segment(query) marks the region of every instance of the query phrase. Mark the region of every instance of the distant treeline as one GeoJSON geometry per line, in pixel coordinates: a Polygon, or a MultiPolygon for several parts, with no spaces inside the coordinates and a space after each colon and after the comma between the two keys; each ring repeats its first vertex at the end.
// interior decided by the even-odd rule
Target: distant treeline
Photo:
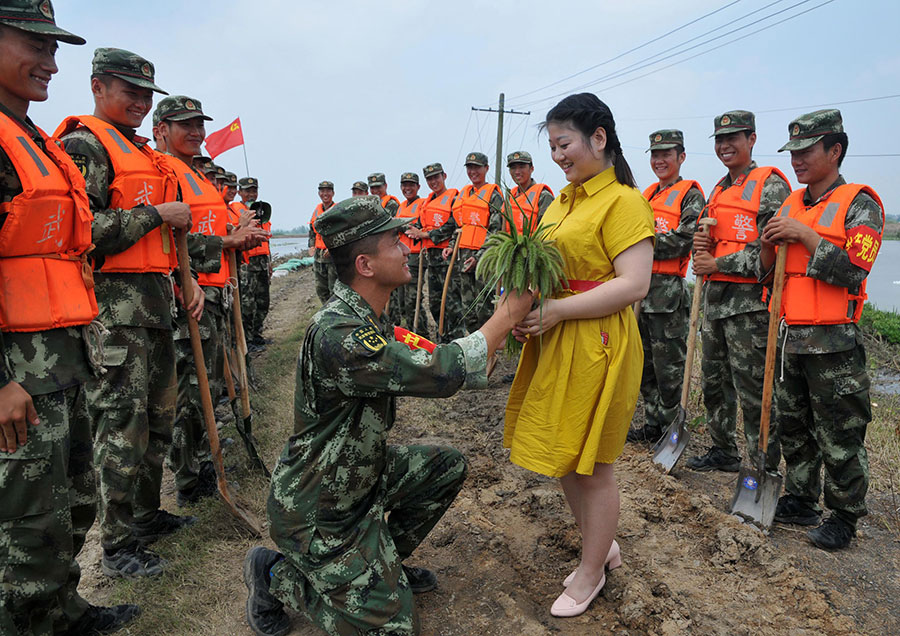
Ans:
{"type": "Polygon", "coordinates": [[[884,230],[884,240],[900,240],[900,215],[894,214],[886,214],[886,222],[884,230]]]}
{"type": "Polygon", "coordinates": [[[304,236],[308,235],[309,225],[301,225],[289,230],[285,230],[281,229],[271,231],[273,236],[288,236],[297,235],[304,236]]]}

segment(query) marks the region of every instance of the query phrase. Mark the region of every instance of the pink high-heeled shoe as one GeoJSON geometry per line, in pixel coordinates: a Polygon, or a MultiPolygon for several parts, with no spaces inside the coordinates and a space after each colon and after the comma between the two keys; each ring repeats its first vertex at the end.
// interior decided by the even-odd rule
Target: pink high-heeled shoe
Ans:
{"type": "Polygon", "coordinates": [[[597,585],[588,597],[583,602],[578,603],[564,591],[553,603],[550,611],[551,615],[558,617],[573,617],[584,613],[592,601],[598,596],[606,581],[605,571],[597,585]]]}
{"type": "MultiPolygon", "coordinates": [[[[607,571],[610,571],[619,567],[622,565],[621,553],[619,544],[614,539],[609,550],[605,564],[607,571]]],[[[563,587],[568,587],[576,575],[577,569],[565,578],[563,582],[563,587]]]]}

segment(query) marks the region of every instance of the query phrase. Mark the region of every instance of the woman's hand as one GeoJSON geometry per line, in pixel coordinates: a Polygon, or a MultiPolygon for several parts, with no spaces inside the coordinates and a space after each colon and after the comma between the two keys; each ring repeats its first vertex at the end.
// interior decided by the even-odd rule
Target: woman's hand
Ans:
{"type": "Polygon", "coordinates": [[[559,299],[545,299],[542,305],[528,313],[522,321],[518,323],[513,330],[513,334],[516,339],[524,342],[524,336],[538,336],[547,332],[563,320],[559,299]]]}

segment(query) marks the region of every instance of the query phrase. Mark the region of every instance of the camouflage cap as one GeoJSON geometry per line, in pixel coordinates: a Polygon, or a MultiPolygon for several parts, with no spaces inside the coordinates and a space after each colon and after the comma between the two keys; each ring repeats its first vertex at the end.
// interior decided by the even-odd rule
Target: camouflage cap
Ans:
{"type": "Polygon", "coordinates": [[[384,173],[380,173],[376,172],[368,175],[367,180],[369,187],[376,186],[386,185],[386,178],[384,173]]]}
{"type": "Polygon", "coordinates": [[[442,167],[441,163],[437,162],[426,165],[424,168],[423,173],[424,177],[428,178],[428,177],[443,173],[444,169],[442,167]]]}
{"type": "Polygon", "coordinates": [[[467,155],[465,160],[464,165],[469,165],[488,166],[489,162],[487,156],[480,152],[472,152],[467,155]]]}
{"type": "Polygon", "coordinates": [[[192,156],[192,163],[198,163],[207,164],[212,162],[211,158],[201,154],[192,156]]]}
{"type": "Polygon", "coordinates": [[[728,134],[741,131],[748,131],[755,132],[755,116],[752,112],[739,110],[729,111],[719,116],[714,118],[714,132],[711,137],[728,134]]]}
{"type": "Polygon", "coordinates": [[[86,43],[85,39],[62,29],[56,26],[54,9],[50,0],[0,0],[0,23],[22,30],[48,36],[70,44],[82,45],[86,43]]]}
{"type": "Polygon", "coordinates": [[[821,140],[825,135],[844,132],[841,113],[837,108],[816,111],[802,115],[791,122],[788,127],[790,139],[785,145],[780,148],[778,152],[801,150],[811,147],[821,140]]]}
{"type": "Polygon", "coordinates": [[[533,164],[532,156],[527,151],[523,151],[519,150],[509,154],[507,158],[507,166],[517,163],[533,164]]]}
{"type": "Polygon", "coordinates": [[[225,172],[226,180],[225,185],[229,187],[238,187],[238,179],[236,174],[232,172],[225,172]]]}
{"type": "Polygon", "coordinates": [[[405,182],[412,182],[418,184],[420,183],[419,178],[417,173],[411,172],[405,172],[401,174],[400,181],[401,184],[405,182]]]}
{"type": "Polygon", "coordinates": [[[154,112],[154,119],[156,122],[165,121],[183,121],[195,118],[200,117],[207,121],[212,121],[211,117],[207,116],[203,113],[201,104],[198,100],[181,95],[167,96],[158,103],[154,112]]]}
{"type": "Polygon", "coordinates": [[[362,181],[356,181],[351,185],[351,190],[357,190],[365,192],[368,192],[368,186],[366,182],[362,181]]]}
{"type": "Polygon", "coordinates": [[[666,150],[679,146],[684,147],[683,131],[675,129],[662,129],[649,134],[650,146],[646,152],[654,150],[666,150]]]}
{"type": "Polygon", "coordinates": [[[97,48],[94,53],[92,64],[92,74],[105,75],[116,77],[136,86],[154,91],[165,95],[169,94],[154,83],[155,79],[155,68],[151,62],[136,54],[125,50],[113,48],[97,48]]]}
{"type": "Polygon", "coordinates": [[[218,180],[227,180],[227,171],[221,166],[216,166],[215,177],[218,180]]]}
{"type": "Polygon", "coordinates": [[[371,235],[378,234],[407,225],[415,219],[411,218],[395,218],[382,207],[379,196],[366,196],[345,199],[321,215],[315,222],[315,230],[320,236],[328,249],[338,248],[371,235]]]}
{"type": "Polygon", "coordinates": [[[259,184],[257,179],[253,177],[244,177],[239,180],[239,189],[247,189],[253,187],[257,187],[258,189],[259,184]]]}
{"type": "Polygon", "coordinates": [[[217,173],[218,169],[217,165],[211,161],[208,161],[202,168],[202,172],[205,174],[213,174],[217,173]]]}
{"type": "Polygon", "coordinates": [[[325,181],[321,181],[318,185],[318,189],[329,189],[334,190],[334,183],[330,181],[326,180],[325,181]]]}

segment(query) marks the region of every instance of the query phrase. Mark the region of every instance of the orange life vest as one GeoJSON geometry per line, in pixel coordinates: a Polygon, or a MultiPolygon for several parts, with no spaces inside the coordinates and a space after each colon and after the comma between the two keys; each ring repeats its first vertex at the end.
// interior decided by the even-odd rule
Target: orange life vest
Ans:
{"type": "MultiPolygon", "coordinates": [[[[439,195],[432,192],[426,198],[420,213],[420,223],[424,232],[429,232],[442,226],[448,221],[452,214],[452,208],[455,199],[458,195],[458,189],[447,189],[439,195]]],[[[421,249],[438,248],[446,248],[449,244],[449,238],[437,244],[425,237],[422,241],[421,249]]]]}
{"type": "MultiPolygon", "coordinates": [[[[106,150],[115,175],[109,186],[110,196],[109,207],[128,210],[138,206],[153,205],[177,200],[177,177],[162,161],[159,154],[147,145],[140,147],[131,142],[111,124],[93,116],[69,116],[59,126],[53,136],[60,138],[82,126],[89,129],[106,150]]],[[[164,224],[142,237],[138,242],[122,252],[105,256],[99,271],[104,272],[146,273],[151,272],[170,274],[177,266],[177,257],[174,245],[174,237],[168,225],[164,224]]]]}
{"type": "MultiPolygon", "coordinates": [[[[248,208],[241,201],[233,201],[227,205],[228,209],[228,222],[233,228],[237,228],[240,223],[240,216],[243,210],[248,208]]],[[[247,257],[244,251],[238,252],[238,258],[240,262],[245,263],[247,262],[247,257]]],[[[230,271],[230,259],[229,262],[229,273],[230,277],[236,277],[237,273],[230,271]]]]}
{"type": "MultiPolygon", "coordinates": [[[[261,244],[246,251],[244,253],[247,259],[258,256],[270,256],[269,239],[264,239],[261,244]]],[[[266,222],[261,224],[261,228],[268,232],[271,232],[271,222],[266,222]]]]}
{"type": "MultiPolygon", "coordinates": [[[[421,198],[417,198],[411,202],[408,199],[401,202],[397,214],[397,218],[408,218],[419,219],[421,209],[425,201],[421,198]]],[[[422,241],[414,240],[409,237],[404,233],[400,233],[400,240],[408,246],[412,254],[418,254],[421,250],[422,241]]]]}
{"type": "MultiPolygon", "coordinates": [[[[865,291],[866,281],[862,283],[858,294],[851,294],[847,288],[831,284],[805,275],[811,255],[801,242],[787,244],[786,277],[782,300],[781,314],[789,325],[816,325],[858,323],[867,296],[865,291]]],[[[845,184],[836,188],[824,199],[811,207],[806,207],[803,201],[804,189],[795,191],[786,199],[777,216],[788,216],[801,222],[815,230],[822,238],[846,250],[848,246],[845,224],[847,212],[854,198],[861,192],[868,194],[880,205],[884,220],[884,207],[879,197],[870,187],[859,184],[845,184]]],[[[873,263],[884,234],[880,234],[868,251],[873,263]]]]}
{"type": "Polygon", "coordinates": [[[0,204],[0,214],[7,215],[0,229],[0,330],[30,332],[88,324],[99,314],[93,287],[92,267],[86,258],[91,249],[91,213],[82,174],[67,154],[39,128],[46,150],[42,150],[19,124],[0,111],[0,146],[9,158],[20,180],[23,192],[10,201],[0,204]]]}
{"type": "MultiPolygon", "coordinates": [[[[229,210],[218,190],[207,181],[203,179],[189,166],[174,156],[164,154],[163,158],[176,174],[181,188],[183,201],[190,206],[192,218],[192,233],[227,237],[227,229],[229,210]]],[[[201,286],[224,287],[231,273],[226,256],[223,251],[219,271],[212,273],[198,273],[198,282],[201,286]]]]}
{"type": "MultiPolygon", "coordinates": [[[[717,183],[707,206],[709,218],[716,219],[717,224],[710,228],[710,235],[716,241],[713,256],[717,258],[741,251],[749,243],[755,241],[758,237],[757,217],[763,188],[766,180],[774,173],[788,183],[782,172],[773,167],[757,167],[746,175],[739,178],[731,187],[724,189],[717,183]]],[[[756,284],[756,277],[747,277],[719,272],[710,276],[708,280],[756,284]]]]}
{"type": "Polygon", "coordinates": [[[553,192],[550,187],[544,184],[537,183],[522,193],[519,187],[515,186],[511,189],[510,194],[512,198],[509,215],[514,221],[518,231],[522,233],[525,218],[529,218],[529,226],[535,229],[534,224],[538,217],[540,196],[545,189],[553,197],[553,192]]]}
{"type": "Polygon", "coordinates": [[[486,183],[477,190],[470,184],[465,186],[453,207],[454,218],[461,229],[459,240],[461,249],[480,249],[485,241],[490,215],[489,202],[494,192],[499,193],[499,187],[492,183],[486,183]]]}
{"type": "MultiPolygon", "coordinates": [[[[315,236],[315,248],[321,250],[328,249],[320,235],[315,229],[315,222],[320,215],[326,211],[324,208],[322,202],[316,206],[310,222],[310,232],[313,232],[315,236]]],[[[327,209],[331,209],[335,204],[334,203],[327,209]]]]}
{"type": "MultiPolygon", "coordinates": [[[[657,234],[664,234],[677,228],[681,222],[682,204],[684,198],[692,187],[696,187],[702,195],[703,191],[698,182],[691,180],[682,180],[670,186],[657,192],[658,184],[653,184],[644,191],[643,195],[648,201],[653,209],[655,221],[655,230],[657,234]]],[[[690,259],[689,253],[685,257],[653,261],[652,273],[655,273],[685,277],[690,259]]]]}
{"type": "Polygon", "coordinates": [[[387,209],[387,204],[392,200],[399,205],[400,201],[395,196],[387,194],[381,197],[381,203],[383,208],[387,209]]]}

